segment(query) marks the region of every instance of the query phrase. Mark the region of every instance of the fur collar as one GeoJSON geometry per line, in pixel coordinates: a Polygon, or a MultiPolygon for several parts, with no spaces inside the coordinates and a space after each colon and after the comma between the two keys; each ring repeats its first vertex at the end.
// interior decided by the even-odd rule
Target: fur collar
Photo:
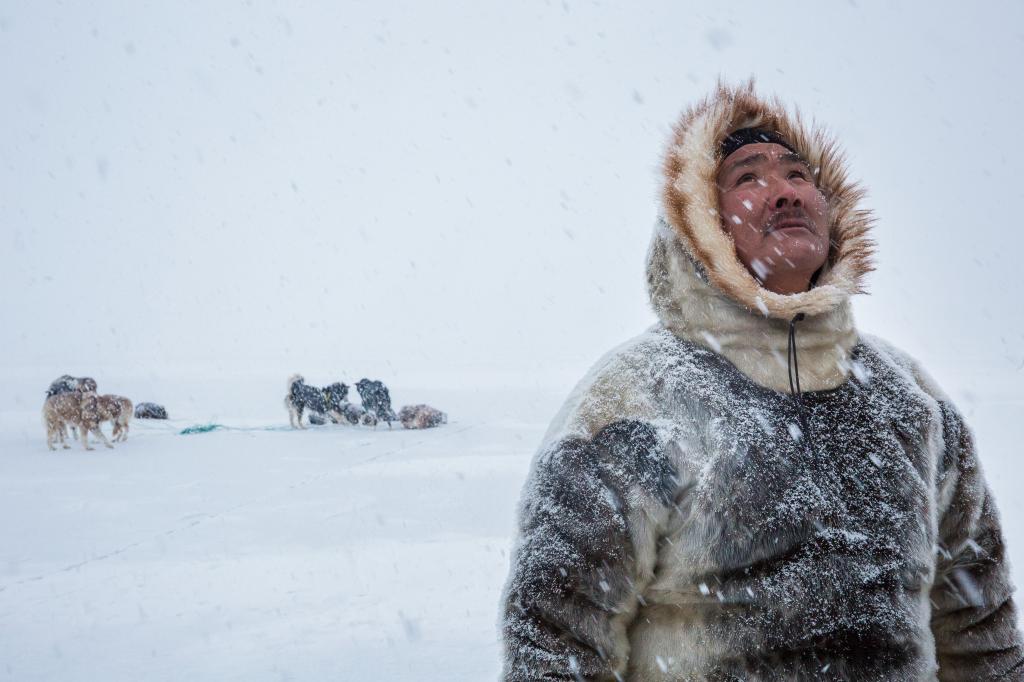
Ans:
{"type": "Polygon", "coordinates": [[[849,373],[848,355],[857,338],[848,298],[864,291],[863,278],[872,268],[873,242],[868,234],[874,221],[869,211],[857,207],[865,192],[848,178],[843,158],[835,142],[823,130],[806,128],[798,112],[791,113],[776,99],[759,98],[751,81],[733,88],[721,83],[709,98],[684,112],[664,157],[663,219],[659,220],[648,258],[648,284],[652,305],[666,327],[677,335],[720,352],[757,383],[775,390],[789,391],[786,357],[788,321],[801,312],[808,316],[797,327],[801,388],[812,391],[833,388],[843,382],[849,373]],[[760,125],[777,130],[817,171],[817,182],[830,204],[830,255],[816,286],[807,292],[784,296],[764,289],[738,260],[732,239],[721,227],[715,183],[719,141],[735,129],[760,125]]]}
{"type": "MultiPolygon", "coordinates": [[[[677,336],[709,348],[724,356],[753,381],[772,390],[789,392],[789,384],[787,360],[788,321],[759,311],[751,312],[710,284],[703,268],[695,262],[666,222],[660,219],[649,251],[647,274],[651,301],[663,325],[677,336]]],[[[849,300],[843,297],[838,304],[824,313],[808,316],[798,324],[796,336],[801,388],[807,391],[832,389],[844,382],[850,371],[849,355],[857,340],[849,300]]]]}

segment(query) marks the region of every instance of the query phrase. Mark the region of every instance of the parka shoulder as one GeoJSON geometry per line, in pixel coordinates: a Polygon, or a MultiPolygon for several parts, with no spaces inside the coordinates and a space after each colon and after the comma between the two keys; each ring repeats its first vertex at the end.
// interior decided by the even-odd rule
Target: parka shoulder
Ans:
{"type": "Polygon", "coordinates": [[[938,403],[952,404],[948,396],[939,385],[923,367],[919,361],[909,354],[881,337],[869,334],[861,334],[861,341],[872,349],[891,366],[922,391],[938,403]]]}

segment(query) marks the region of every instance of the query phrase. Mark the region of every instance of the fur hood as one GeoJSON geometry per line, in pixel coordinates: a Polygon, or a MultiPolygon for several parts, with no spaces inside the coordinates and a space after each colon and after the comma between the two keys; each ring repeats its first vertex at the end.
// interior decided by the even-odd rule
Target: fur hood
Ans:
{"type": "Polygon", "coordinates": [[[800,313],[806,316],[797,338],[802,384],[807,390],[822,390],[837,387],[850,374],[849,351],[857,340],[848,298],[864,291],[864,276],[872,270],[873,242],[870,235],[873,219],[869,211],[858,206],[865,192],[849,178],[842,154],[833,139],[821,129],[806,126],[798,112],[790,112],[776,99],[766,99],[756,95],[752,81],[735,88],[720,84],[710,97],[682,113],[664,157],[663,216],[658,220],[648,257],[647,274],[650,302],[664,325],[678,336],[718,351],[760,385],[779,391],[789,388],[785,356],[789,321],[800,313]],[[760,126],[778,131],[810,165],[829,206],[830,244],[829,259],[814,288],[798,294],[782,295],[763,288],[738,259],[733,241],[721,226],[715,181],[720,159],[719,143],[736,129],[760,126]]]}

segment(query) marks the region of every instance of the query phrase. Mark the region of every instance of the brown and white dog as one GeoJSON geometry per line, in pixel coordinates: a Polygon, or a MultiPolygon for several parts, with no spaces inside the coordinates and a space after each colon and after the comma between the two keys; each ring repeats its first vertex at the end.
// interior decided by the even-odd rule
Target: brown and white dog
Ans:
{"type": "MultiPolygon", "coordinates": [[[[97,392],[97,384],[94,378],[88,377],[73,377],[69,375],[63,375],[52,381],[46,393],[47,398],[60,394],[74,391],[93,392],[97,392]]],[[[76,427],[72,425],[71,428],[72,434],[77,441],[78,435],[76,427]]],[[[64,435],[66,437],[66,428],[64,435]]]]}
{"type": "Polygon", "coordinates": [[[447,422],[447,415],[443,412],[425,404],[403,406],[397,415],[404,428],[409,429],[421,429],[434,427],[447,422]]]}
{"type": "Polygon", "coordinates": [[[75,427],[80,431],[83,447],[87,450],[93,450],[88,441],[88,433],[93,432],[109,448],[113,447],[99,428],[99,418],[98,399],[94,391],[84,392],[76,390],[55,395],[48,397],[43,408],[43,418],[47,433],[47,445],[52,450],[56,449],[53,444],[59,441],[64,449],[70,448],[65,439],[65,425],[75,427]]]}
{"type": "Polygon", "coordinates": [[[133,413],[133,406],[131,400],[123,396],[111,395],[101,395],[96,398],[99,423],[110,421],[113,426],[112,435],[114,442],[119,442],[127,439],[129,426],[133,413]]]}

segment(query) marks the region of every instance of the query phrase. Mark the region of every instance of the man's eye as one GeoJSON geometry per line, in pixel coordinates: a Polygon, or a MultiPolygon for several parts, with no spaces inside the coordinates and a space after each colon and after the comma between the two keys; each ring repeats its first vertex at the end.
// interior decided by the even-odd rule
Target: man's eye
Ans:
{"type": "Polygon", "coordinates": [[[804,180],[807,180],[807,172],[799,170],[791,171],[789,175],[790,179],[795,178],[793,177],[798,177],[804,180]]]}
{"type": "Polygon", "coordinates": [[[746,173],[737,178],[736,184],[741,184],[745,182],[748,182],[756,180],[756,176],[752,173],[746,173]]]}

